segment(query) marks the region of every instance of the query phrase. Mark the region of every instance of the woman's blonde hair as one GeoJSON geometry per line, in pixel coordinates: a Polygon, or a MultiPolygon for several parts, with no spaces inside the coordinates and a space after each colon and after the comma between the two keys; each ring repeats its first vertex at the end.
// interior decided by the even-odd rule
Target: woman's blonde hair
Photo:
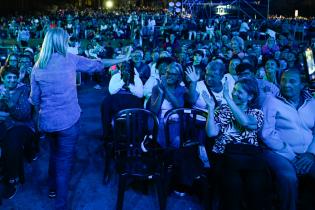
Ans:
{"type": "Polygon", "coordinates": [[[35,67],[40,68],[42,69],[46,67],[53,53],[57,53],[66,56],[67,49],[69,36],[66,31],[65,31],[61,28],[56,27],[58,28],[52,28],[48,30],[45,36],[39,56],[39,57],[35,65],[35,67]]]}

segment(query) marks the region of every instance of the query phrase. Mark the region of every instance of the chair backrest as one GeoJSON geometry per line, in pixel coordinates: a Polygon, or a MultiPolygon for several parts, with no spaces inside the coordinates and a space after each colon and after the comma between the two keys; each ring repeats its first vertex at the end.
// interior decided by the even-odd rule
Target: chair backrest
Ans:
{"type": "Polygon", "coordinates": [[[144,152],[141,146],[145,138],[149,137],[152,141],[156,142],[157,139],[158,127],[159,122],[157,116],[151,111],[139,108],[132,108],[130,109],[125,109],[120,111],[114,116],[113,121],[114,136],[115,154],[119,156],[123,154],[124,157],[140,157],[144,152]]]}
{"type": "Polygon", "coordinates": [[[188,108],[176,108],[168,111],[164,116],[164,123],[165,137],[166,145],[170,145],[171,138],[170,136],[170,132],[175,132],[172,130],[170,130],[170,125],[175,122],[179,124],[179,147],[191,146],[194,145],[203,144],[204,136],[202,138],[201,132],[204,132],[207,116],[207,112],[198,109],[188,108]]]}

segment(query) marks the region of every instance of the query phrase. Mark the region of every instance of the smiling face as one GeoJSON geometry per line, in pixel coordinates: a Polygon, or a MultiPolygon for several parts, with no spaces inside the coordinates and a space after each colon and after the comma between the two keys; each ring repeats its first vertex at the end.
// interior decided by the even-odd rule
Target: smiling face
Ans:
{"type": "Polygon", "coordinates": [[[5,88],[9,90],[12,90],[16,88],[17,86],[18,76],[12,73],[10,73],[6,74],[2,79],[2,83],[3,82],[5,88]]]}
{"type": "Polygon", "coordinates": [[[241,83],[236,83],[232,92],[232,96],[233,100],[234,101],[236,105],[241,106],[246,106],[247,108],[248,103],[252,100],[253,96],[247,93],[247,91],[243,88],[241,83]]]}
{"type": "Polygon", "coordinates": [[[201,63],[203,57],[201,56],[203,55],[201,55],[197,53],[196,53],[193,58],[194,60],[194,64],[197,65],[201,63]]]}
{"type": "Polygon", "coordinates": [[[180,81],[180,72],[179,67],[174,63],[170,63],[172,64],[168,65],[166,72],[166,80],[168,85],[174,85],[180,81]]]}

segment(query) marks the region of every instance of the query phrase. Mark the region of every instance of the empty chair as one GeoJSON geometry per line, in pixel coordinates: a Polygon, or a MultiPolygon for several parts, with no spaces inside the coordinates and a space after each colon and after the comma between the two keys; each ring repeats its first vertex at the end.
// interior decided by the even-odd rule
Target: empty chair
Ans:
{"type": "Polygon", "coordinates": [[[207,112],[198,109],[186,108],[178,108],[169,110],[165,115],[164,118],[165,141],[168,148],[172,148],[172,153],[169,155],[170,163],[176,176],[175,190],[184,191],[188,188],[190,188],[196,184],[200,185],[199,193],[201,192],[202,199],[204,207],[208,209],[209,201],[208,184],[205,167],[210,167],[204,145],[205,143],[205,125],[207,116],[207,112]]]}
{"type": "Polygon", "coordinates": [[[120,111],[113,119],[114,141],[114,151],[116,167],[119,178],[117,204],[116,209],[122,209],[126,184],[128,180],[140,179],[141,180],[153,180],[156,185],[158,193],[160,209],[165,209],[166,201],[164,190],[164,169],[162,149],[157,146],[158,119],[154,113],[144,109],[134,108],[120,111]]]}

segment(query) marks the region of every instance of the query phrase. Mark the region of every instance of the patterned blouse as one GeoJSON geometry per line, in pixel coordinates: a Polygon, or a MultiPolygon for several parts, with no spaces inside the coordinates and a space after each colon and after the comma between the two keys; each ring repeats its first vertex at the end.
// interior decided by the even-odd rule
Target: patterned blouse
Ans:
{"type": "Polygon", "coordinates": [[[231,110],[228,105],[224,104],[215,110],[215,120],[220,130],[219,134],[216,138],[216,140],[212,151],[216,153],[220,153],[220,154],[224,153],[225,145],[229,143],[235,143],[250,144],[258,146],[258,133],[263,124],[263,111],[256,109],[248,109],[245,113],[246,115],[250,115],[256,118],[257,122],[257,129],[251,130],[246,129],[239,124],[236,120],[231,110]]]}

